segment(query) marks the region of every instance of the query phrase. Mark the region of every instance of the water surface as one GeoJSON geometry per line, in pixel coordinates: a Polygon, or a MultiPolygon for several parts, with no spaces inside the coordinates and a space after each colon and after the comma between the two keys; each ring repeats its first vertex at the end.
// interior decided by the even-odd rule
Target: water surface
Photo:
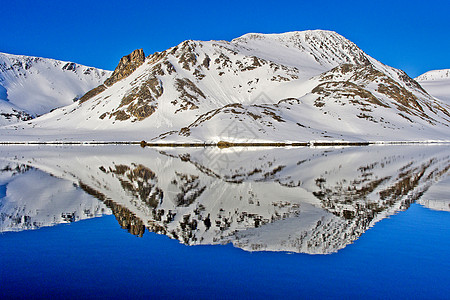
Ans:
{"type": "Polygon", "coordinates": [[[0,208],[2,295],[67,296],[163,296],[196,298],[209,296],[238,297],[370,297],[375,298],[396,297],[445,298],[449,293],[450,265],[445,258],[450,249],[449,183],[450,154],[447,146],[382,146],[335,148],[218,149],[214,148],[144,149],[132,146],[16,147],[1,147],[0,208]]]}

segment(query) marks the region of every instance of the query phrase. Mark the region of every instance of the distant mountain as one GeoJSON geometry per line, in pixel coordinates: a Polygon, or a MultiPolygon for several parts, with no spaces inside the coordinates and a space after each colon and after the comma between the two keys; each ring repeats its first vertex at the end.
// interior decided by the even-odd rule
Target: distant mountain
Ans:
{"type": "Polygon", "coordinates": [[[431,81],[442,80],[446,80],[450,79],[450,69],[444,69],[440,70],[435,70],[429,71],[415,78],[416,81],[431,81]]]}
{"type": "Polygon", "coordinates": [[[384,65],[366,54],[353,43],[335,32],[316,30],[278,34],[247,34],[231,41],[186,41],[175,47],[145,57],[143,50],[137,50],[122,59],[113,74],[102,84],[84,95],[79,102],[53,112],[28,124],[6,128],[0,133],[7,140],[29,139],[52,140],[146,140],[174,142],[217,142],[222,140],[240,142],[285,141],[324,141],[449,140],[450,108],[431,96],[403,71],[384,65]]]}
{"type": "Polygon", "coordinates": [[[5,124],[14,123],[21,120],[28,120],[36,116],[47,113],[53,109],[71,104],[72,103],[91,89],[104,81],[112,72],[81,65],[75,63],[43,58],[19,55],[0,53],[0,124],[5,124]]]}
{"type": "Polygon", "coordinates": [[[430,94],[439,99],[450,105],[450,69],[444,69],[442,70],[435,70],[427,72],[414,79],[419,82],[430,94]]]}

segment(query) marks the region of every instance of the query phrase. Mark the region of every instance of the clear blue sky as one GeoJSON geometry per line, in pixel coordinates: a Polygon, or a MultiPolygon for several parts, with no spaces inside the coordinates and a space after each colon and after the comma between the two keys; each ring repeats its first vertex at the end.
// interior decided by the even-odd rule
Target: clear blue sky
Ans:
{"type": "Polygon", "coordinates": [[[328,0],[314,1],[234,1],[143,1],[139,0],[119,1],[112,0],[106,1],[83,0],[71,1],[1,0],[0,52],[38,56],[67,60],[110,70],[114,69],[120,58],[137,48],[143,48],[146,54],[164,50],[187,39],[206,40],[230,40],[248,32],[277,33],[296,30],[319,29],[334,30],[354,42],[367,53],[384,63],[404,70],[413,77],[432,69],[450,68],[450,0],[410,1],[385,0],[373,1],[332,1],[328,0]]]}

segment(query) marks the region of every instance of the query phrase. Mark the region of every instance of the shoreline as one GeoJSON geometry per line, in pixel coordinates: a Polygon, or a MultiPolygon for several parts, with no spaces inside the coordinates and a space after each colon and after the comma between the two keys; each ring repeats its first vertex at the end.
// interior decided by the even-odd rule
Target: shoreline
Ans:
{"type": "Polygon", "coordinates": [[[156,143],[141,141],[50,141],[46,142],[30,141],[6,141],[0,142],[0,146],[15,145],[138,145],[142,147],[194,147],[216,147],[221,149],[235,147],[321,147],[344,146],[348,147],[352,146],[356,147],[374,145],[415,145],[420,144],[424,145],[435,144],[450,144],[450,141],[343,141],[339,142],[327,141],[291,142],[230,142],[220,141],[216,143],[156,143]]]}

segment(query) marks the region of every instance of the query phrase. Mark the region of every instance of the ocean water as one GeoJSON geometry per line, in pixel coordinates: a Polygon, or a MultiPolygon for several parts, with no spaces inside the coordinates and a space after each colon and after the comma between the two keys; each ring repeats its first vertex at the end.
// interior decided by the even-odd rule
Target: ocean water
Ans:
{"type": "Polygon", "coordinates": [[[3,158],[0,188],[0,298],[189,298],[352,298],[377,299],[384,298],[447,299],[450,294],[450,263],[446,257],[450,250],[450,222],[448,185],[449,153],[445,146],[272,149],[242,149],[238,151],[210,149],[144,149],[111,146],[107,147],[20,148],[8,147],[0,149],[3,158]]]}

